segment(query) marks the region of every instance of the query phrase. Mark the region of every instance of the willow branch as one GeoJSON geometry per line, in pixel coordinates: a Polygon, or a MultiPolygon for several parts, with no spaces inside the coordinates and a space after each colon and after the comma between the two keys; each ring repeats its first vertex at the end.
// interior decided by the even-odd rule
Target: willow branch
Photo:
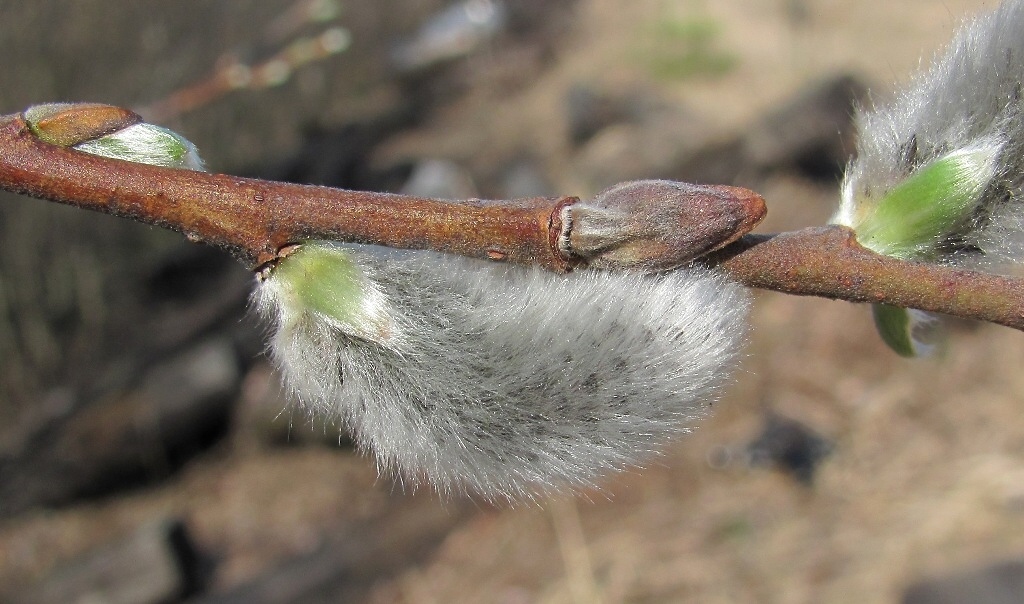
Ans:
{"type": "Polygon", "coordinates": [[[853,231],[845,227],[826,226],[772,235],[749,235],[718,252],[703,258],[702,262],[719,267],[736,280],[748,286],[797,295],[815,296],[857,302],[881,303],[991,322],[1024,331],[1024,279],[1014,278],[958,269],[936,264],[909,262],[877,254],[859,245],[853,231]]]}
{"type": "Polygon", "coordinates": [[[570,264],[559,252],[553,239],[560,230],[560,207],[577,200],[573,197],[520,199],[512,202],[469,200],[458,203],[410,196],[344,190],[161,167],[109,159],[44,142],[31,131],[21,115],[0,116],[0,188],[19,193],[123,217],[179,231],[192,240],[224,248],[251,269],[275,260],[282,248],[309,239],[339,240],[404,248],[420,248],[521,263],[535,263],[552,270],[566,271],[570,264]]]}
{"type": "MultiPolygon", "coordinates": [[[[389,194],[351,191],[156,167],[93,156],[41,141],[30,131],[21,115],[0,117],[0,188],[44,199],[133,219],[182,232],[192,240],[223,247],[252,269],[274,261],[287,246],[309,239],[327,239],[449,252],[475,257],[539,265],[554,271],[569,271],[580,259],[567,255],[557,239],[563,231],[561,209],[580,201],[574,197],[536,198],[505,201],[449,201],[389,194]]],[[[992,322],[1024,331],[1024,280],[895,259],[875,254],[858,245],[851,230],[840,227],[824,227],[774,235],[747,235],[700,259],[702,263],[719,267],[744,285],[788,293],[914,308],[992,322]]],[[[735,230],[744,233],[761,218],[755,206],[760,198],[751,192],[752,217],[735,230]]],[[[741,190],[719,187],[742,198],[741,190]]]]}

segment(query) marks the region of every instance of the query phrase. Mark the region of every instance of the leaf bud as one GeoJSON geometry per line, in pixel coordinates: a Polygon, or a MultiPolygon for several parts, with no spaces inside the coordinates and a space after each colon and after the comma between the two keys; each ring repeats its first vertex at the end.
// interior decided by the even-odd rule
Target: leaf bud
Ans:
{"type": "Polygon", "coordinates": [[[569,257],[580,258],[591,268],[637,268],[648,271],[670,270],[733,242],[753,229],[766,215],[766,207],[762,196],[746,189],[721,185],[702,185],[662,180],[645,180],[621,183],[602,192],[592,199],[568,206],[563,211],[564,233],[559,245],[569,257]]]}

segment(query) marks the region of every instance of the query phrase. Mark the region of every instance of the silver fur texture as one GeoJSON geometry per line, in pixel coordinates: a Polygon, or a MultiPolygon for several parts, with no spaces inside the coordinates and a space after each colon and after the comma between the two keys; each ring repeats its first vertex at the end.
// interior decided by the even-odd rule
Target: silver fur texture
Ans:
{"type": "Polygon", "coordinates": [[[1024,121],[1021,116],[1024,69],[1024,1],[1011,0],[1003,2],[994,12],[982,15],[961,28],[950,46],[890,104],[858,114],[859,137],[857,157],[848,168],[843,187],[842,205],[834,221],[849,225],[861,206],[880,198],[923,165],[959,149],[997,144],[999,148],[996,170],[972,214],[958,231],[935,242],[936,261],[1001,272],[1024,259],[1024,121]]]}
{"type": "Polygon", "coordinates": [[[444,494],[471,492],[492,500],[516,501],[594,485],[602,475],[640,463],[703,417],[733,368],[744,332],[748,297],[743,289],[704,269],[681,270],[659,276],[583,271],[564,276],[532,268],[504,265],[433,253],[350,246],[348,250],[381,300],[392,327],[377,341],[353,335],[319,312],[291,308],[286,284],[275,281],[273,272],[255,293],[257,307],[277,325],[271,352],[301,404],[310,411],[336,417],[354,434],[360,449],[374,452],[380,469],[413,488],[427,481],[444,494]]]}

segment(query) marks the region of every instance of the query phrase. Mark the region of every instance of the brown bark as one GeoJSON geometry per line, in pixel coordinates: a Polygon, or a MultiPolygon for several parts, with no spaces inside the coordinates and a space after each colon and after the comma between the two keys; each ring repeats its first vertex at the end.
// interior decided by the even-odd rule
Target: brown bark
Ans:
{"type": "Polygon", "coordinates": [[[344,190],[166,168],[99,157],[45,142],[32,133],[21,115],[0,117],[0,188],[156,225],[184,233],[188,238],[224,248],[252,269],[276,259],[281,248],[310,239],[330,239],[414,249],[424,248],[476,257],[537,264],[552,270],[565,271],[569,264],[557,249],[560,207],[577,200],[573,197],[524,199],[501,203],[473,200],[454,202],[399,195],[344,190]]]}
{"type": "Polygon", "coordinates": [[[808,295],[857,302],[883,303],[904,308],[912,308],[992,322],[1024,331],[1024,280],[952,268],[935,264],[908,262],[876,254],[859,245],[851,229],[831,225],[772,235],[749,235],[702,261],[719,267],[736,280],[748,286],[797,295],[808,295]]]}
{"type": "MultiPolygon", "coordinates": [[[[192,239],[224,248],[252,269],[276,260],[284,247],[309,239],[328,239],[448,252],[474,257],[537,265],[559,272],[570,270],[578,260],[560,251],[561,209],[579,200],[574,197],[455,202],[398,195],[343,190],[156,167],[93,156],[41,141],[31,132],[21,114],[0,118],[0,188],[171,228],[192,239]]],[[[702,259],[703,263],[717,266],[745,285],[788,293],[914,308],[987,321],[1024,330],[1024,280],[950,268],[941,265],[907,262],[875,254],[858,245],[851,230],[840,227],[824,227],[774,235],[748,235],[702,259]]],[[[752,219],[743,228],[750,229],[763,213],[763,201],[754,193],[741,197],[728,193],[747,206],[752,219]]]]}

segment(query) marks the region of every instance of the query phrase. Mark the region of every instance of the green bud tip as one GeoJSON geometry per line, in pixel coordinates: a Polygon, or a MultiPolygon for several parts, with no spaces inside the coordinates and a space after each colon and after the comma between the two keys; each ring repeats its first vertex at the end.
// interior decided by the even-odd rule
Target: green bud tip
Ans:
{"type": "Polygon", "coordinates": [[[298,247],[282,259],[270,272],[265,281],[266,285],[277,289],[283,304],[283,324],[291,324],[303,320],[304,313],[313,312],[332,322],[344,333],[383,344],[393,337],[396,330],[386,297],[365,275],[350,251],[343,247],[325,242],[309,242],[298,247]]]}
{"type": "Polygon", "coordinates": [[[875,325],[882,340],[895,352],[901,356],[909,358],[930,356],[941,348],[943,331],[941,325],[934,315],[922,311],[875,303],[872,308],[875,325]]]}
{"type": "Polygon", "coordinates": [[[923,166],[891,190],[872,207],[863,208],[849,226],[856,230],[858,241],[864,246],[880,254],[907,259],[927,257],[939,243],[965,224],[979,203],[985,190],[996,175],[997,161],[1002,145],[998,142],[989,142],[954,151],[923,166]]]}
{"type": "Polygon", "coordinates": [[[194,145],[182,136],[168,129],[148,123],[139,123],[111,134],[75,145],[73,149],[109,158],[173,168],[204,170],[203,164],[194,145]]]}
{"type": "Polygon", "coordinates": [[[32,106],[22,114],[30,130],[42,141],[92,154],[121,160],[173,168],[204,170],[203,164],[194,145],[179,134],[162,127],[142,122],[142,118],[130,110],[110,105],[82,103],[52,103],[32,106]]]}

